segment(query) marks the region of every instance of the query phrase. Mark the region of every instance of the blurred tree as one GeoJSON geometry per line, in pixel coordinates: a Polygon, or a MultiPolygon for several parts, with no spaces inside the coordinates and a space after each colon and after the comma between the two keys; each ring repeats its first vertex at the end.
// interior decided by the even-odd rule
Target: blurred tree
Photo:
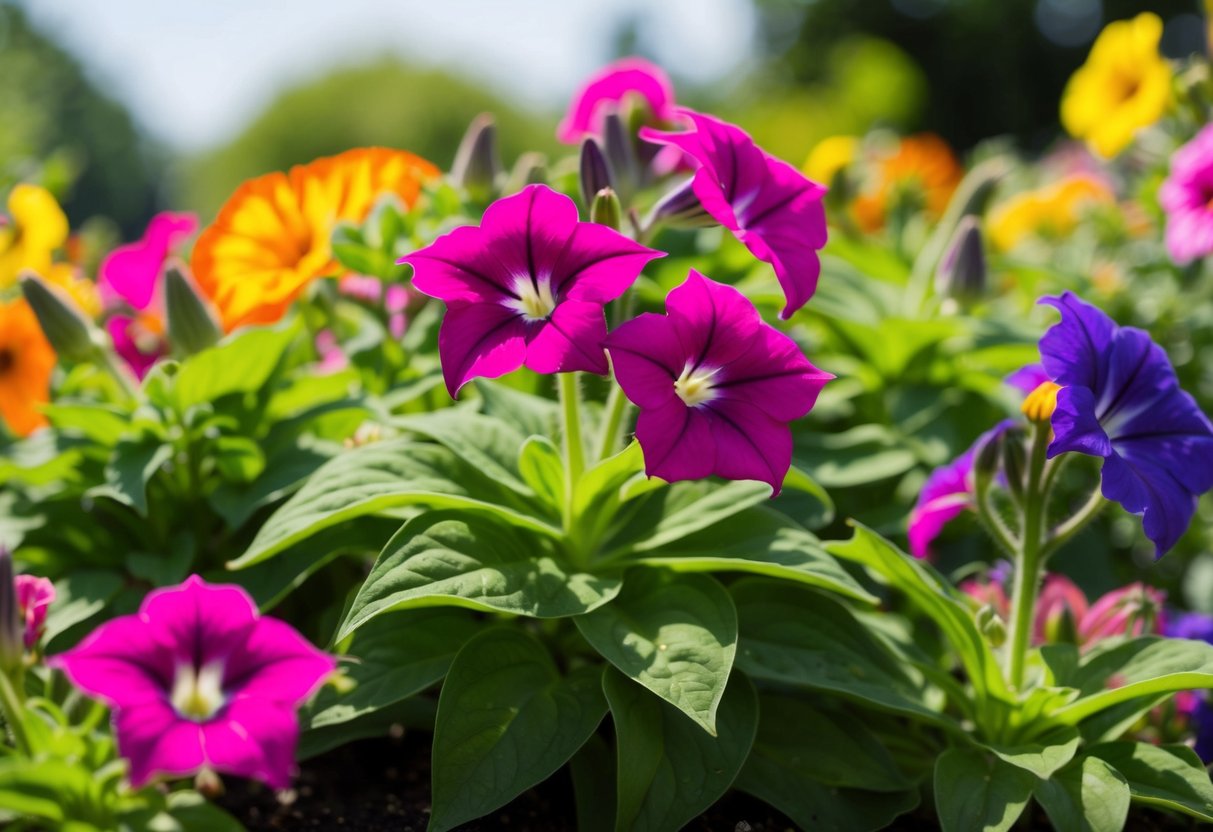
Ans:
{"type": "Polygon", "coordinates": [[[773,67],[791,86],[819,82],[831,75],[832,46],[860,33],[893,42],[919,65],[929,84],[929,97],[920,123],[911,126],[936,132],[963,149],[989,136],[1012,134],[1031,147],[1041,147],[1058,133],[1058,102],[1067,79],[1084,60],[1094,38],[1106,22],[1131,17],[1148,7],[1169,23],[1163,46],[1173,56],[1201,48],[1200,0],[1158,0],[1145,4],[1128,0],[755,0],[760,19],[760,36],[773,67]]]}
{"type": "Polygon", "coordinates": [[[60,197],[74,229],[91,216],[104,215],[113,219],[127,236],[138,234],[156,207],[157,160],[124,108],[94,88],[73,58],[41,34],[31,29],[22,10],[0,1],[0,193],[19,181],[37,181],[49,187],[60,197]]]}
{"type": "Polygon", "coordinates": [[[475,114],[489,111],[496,118],[500,143],[507,167],[521,151],[555,149],[554,121],[523,113],[474,82],[464,81],[439,70],[419,70],[388,58],[367,66],[341,70],[283,93],[243,133],[226,146],[185,163],[182,171],[181,204],[210,217],[243,180],[359,146],[380,145],[408,150],[430,160],[444,169],[449,168],[459,141],[475,114]]]}

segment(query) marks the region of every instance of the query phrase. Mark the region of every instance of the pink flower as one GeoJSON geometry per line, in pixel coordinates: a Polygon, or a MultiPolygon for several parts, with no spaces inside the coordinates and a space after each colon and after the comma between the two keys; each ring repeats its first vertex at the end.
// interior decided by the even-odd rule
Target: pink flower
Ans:
{"type": "Polygon", "coordinates": [[[197,218],[192,214],[164,212],[152,218],[141,241],[114,248],[101,263],[98,274],[98,287],[105,305],[112,309],[124,302],[135,314],[112,314],[106,324],[117,351],[139,378],[143,377],[158,358],[167,353],[162,292],[160,278],[164,263],[173,247],[179,244],[197,229],[197,218]]]}
{"type": "Polygon", "coordinates": [[[622,103],[630,94],[644,100],[655,121],[664,122],[674,119],[675,111],[673,85],[663,69],[639,57],[627,57],[611,63],[589,79],[573,97],[568,112],[557,128],[557,138],[565,144],[577,144],[587,135],[600,135],[608,107],[622,103]]]}
{"type": "Polygon", "coordinates": [[[26,649],[32,649],[40,638],[45,625],[48,608],[55,598],[55,590],[51,581],[45,578],[22,574],[15,577],[15,585],[18,616],[23,626],[23,642],[26,649]]]}
{"type": "Polygon", "coordinates": [[[1000,582],[988,578],[986,579],[972,579],[964,581],[959,585],[960,591],[970,596],[980,605],[989,605],[1004,621],[1010,617],[1010,603],[1004,588],[1000,582]]]}
{"type": "Polygon", "coordinates": [[[182,778],[206,769],[262,780],[274,789],[289,785],[298,735],[296,709],[335,667],[334,658],[317,650],[284,621],[260,617],[250,596],[239,586],[209,584],[194,575],[178,586],[154,591],[145,598],[137,614],[120,617],[98,627],[74,649],[51,658],[50,664],[63,670],[78,687],[114,708],[114,726],[120,753],[131,762],[131,783],[138,787],[158,775],[182,778]]]}
{"type": "Polygon", "coordinates": [[[1036,617],[1034,624],[1034,639],[1037,644],[1063,642],[1077,640],[1080,623],[1088,613],[1087,598],[1080,588],[1069,579],[1059,574],[1048,574],[1037,600],[1036,617]]]}
{"type": "Polygon", "coordinates": [[[1089,646],[1105,638],[1120,636],[1138,636],[1148,633],[1163,632],[1165,628],[1163,617],[1165,593],[1137,582],[1108,593],[1095,601],[1079,623],[1079,640],[1085,646],[1089,646]]]}
{"type": "Polygon", "coordinates": [[[1213,142],[1213,125],[1207,125],[1190,141],[1172,155],[1170,173],[1159,189],[1159,200],[1167,215],[1166,242],[1170,255],[1177,264],[1184,265],[1213,252],[1213,142]]]}
{"type": "Polygon", "coordinates": [[[418,291],[444,301],[448,307],[439,332],[439,350],[446,385],[452,397],[473,377],[495,378],[523,366],[541,374],[582,370],[602,374],[609,370],[601,344],[607,333],[603,305],[626,292],[649,260],[663,256],[599,224],[580,222],[574,201],[542,185],[530,185],[518,194],[495,201],[486,211],[480,227],[461,227],[398,261],[414,267],[413,285],[418,291]]]}
{"type": "Polygon", "coordinates": [[[323,374],[329,374],[343,370],[349,365],[349,360],[339,344],[335,335],[330,329],[324,329],[317,333],[314,340],[314,345],[320,360],[317,363],[317,370],[323,374]]]}
{"type": "Polygon", "coordinates": [[[671,481],[699,479],[714,474],[730,479],[752,479],[767,482],[778,493],[791,463],[792,439],[788,423],[809,413],[825,383],[834,376],[814,368],[791,338],[763,322],[753,304],[735,288],[715,282],[692,270],[686,281],[667,295],[667,315],[646,313],[619,326],[605,341],[618,380],[629,400],[640,408],[635,434],[644,452],[647,474],[671,481]]]}
{"type": "Polygon", "coordinates": [[[666,133],[643,127],[639,135],[648,141],[677,146],[698,165],[691,186],[706,212],[728,229],[759,259],[771,264],[788,301],[780,316],[785,319],[806,303],[815,291],[820,270],[818,251],[826,244],[827,230],[822,198],[827,188],[804,177],[796,168],[763,152],[740,127],[690,110],[679,110],[694,124],[690,132],[666,133]]]}

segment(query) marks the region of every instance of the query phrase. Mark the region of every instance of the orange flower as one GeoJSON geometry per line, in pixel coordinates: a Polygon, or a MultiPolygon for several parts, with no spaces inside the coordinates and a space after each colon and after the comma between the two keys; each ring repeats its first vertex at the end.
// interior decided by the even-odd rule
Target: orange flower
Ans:
{"type": "Polygon", "coordinates": [[[1018,194],[996,208],[991,214],[989,224],[990,237],[997,249],[1008,251],[1027,238],[1036,237],[1055,239],[1063,237],[1073,230],[1085,211],[1092,205],[1112,203],[1115,198],[1109,186],[1099,178],[1082,173],[1069,176],[1051,185],[1018,194]]]}
{"type": "Polygon", "coordinates": [[[24,437],[48,422],[36,407],[49,401],[51,374],[56,362],[56,355],[44,335],[32,310],[23,299],[0,304],[0,415],[13,433],[24,437]]]}
{"type": "Polygon", "coordinates": [[[902,138],[893,152],[878,159],[874,166],[872,180],[853,204],[853,211],[860,228],[866,232],[874,232],[882,227],[890,210],[901,200],[913,200],[934,220],[942,215],[962,177],[962,170],[950,148],[941,138],[933,134],[924,133],[902,138]]]}
{"type": "Polygon", "coordinates": [[[276,172],[244,182],[222,208],[215,222],[201,234],[193,251],[192,265],[197,284],[219,310],[225,331],[242,325],[275,322],[315,278],[338,275],[340,268],[331,255],[330,237],[336,223],[344,221],[362,222],[381,193],[393,192],[409,206],[416,201],[422,183],[439,175],[438,169],[411,153],[381,148],[356,149],[292,168],[288,174],[276,172]]]}

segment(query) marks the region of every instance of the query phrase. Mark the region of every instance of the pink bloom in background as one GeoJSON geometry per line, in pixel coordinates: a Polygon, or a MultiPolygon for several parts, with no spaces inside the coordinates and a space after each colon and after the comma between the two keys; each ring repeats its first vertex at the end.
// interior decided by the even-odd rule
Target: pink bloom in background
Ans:
{"type": "Polygon", "coordinates": [[[1010,603],[1002,583],[992,579],[971,579],[962,582],[959,586],[960,591],[970,596],[980,605],[989,605],[1005,620],[1009,618],[1010,610],[1010,603]]]}
{"type": "Polygon", "coordinates": [[[26,649],[33,648],[40,638],[45,625],[48,608],[55,598],[55,588],[49,579],[24,574],[15,576],[15,587],[18,615],[23,627],[23,642],[26,649]]]}
{"type": "Polygon", "coordinates": [[[275,789],[289,786],[298,734],[296,710],[335,668],[334,658],[315,648],[284,621],[260,617],[252,598],[239,586],[209,584],[194,575],[178,586],[154,591],[145,598],[137,614],[119,617],[97,628],[74,649],[51,658],[50,664],[63,670],[78,687],[112,707],[119,752],[131,762],[131,783],[138,787],[156,776],[185,777],[206,769],[262,780],[275,789]]]}
{"type": "Polygon", "coordinates": [[[1034,623],[1034,639],[1036,644],[1051,643],[1077,638],[1080,624],[1089,611],[1086,596],[1074,582],[1061,574],[1048,574],[1045,579],[1037,601],[1036,619],[1034,623]],[[1063,629],[1068,617],[1069,629],[1063,629]]]}
{"type": "Polygon", "coordinates": [[[197,230],[197,218],[192,214],[164,212],[152,219],[140,241],[115,248],[101,263],[98,274],[98,286],[103,301],[110,310],[125,304],[134,314],[117,313],[110,316],[106,325],[117,351],[139,378],[143,378],[155,361],[167,353],[161,275],[164,264],[172,249],[197,230]]]}
{"type": "Polygon", "coordinates": [[[452,397],[473,377],[495,378],[523,366],[540,373],[583,371],[605,374],[609,369],[601,344],[607,333],[603,305],[623,295],[649,261],[665,255],[643,246],[602,225],[579,221],[575,202],[543,185],[530,185],[518,194],[495,201],[486,211],[479,227],[460,227],[421,250],[400,259],[414,268],[413,286],[420,292],[444,301],[448,307],[439,332],[439,351],[446,385],[452,397]]]}
{"type": "Polygon", "coordinates": [[[407,322],[406,311],[410,301],[410,294],[407,288],[398,284],[394,284],[387,287],[385,295],[385,308],[388,314],[389,333],[393,339],[399,340],[403,337],[407,329],[407,322]]]}
{"type": "Polygon", "coordinates": [[[639,57],[627,57],[611,63],[589,79],[574,95],[567,113],[557,129],[557,140],[569,144],[578,144],[585,136],[601,134],[606,113],[611,106],[618,106],[629,96],[636,96],[644,101],[657,122],[671,121],[676,115],[673,85],[663,69],[639,57]]]}
{"type": "Polygon", "coordinates": [[[334,333],[327,328],[317,333],[314,340],[314,345],[320,360],[317,364],[317,369],[324,374],[334,373],[344,369],[349,365],[349,361],[345,353],[342,349],[334,333]]]}
{"type": "Polygon", "coordinates": [[[1167,216],[1165,237],[1168,250],[1173,260],[1178,264],[1183,265],[1213,253],[1213,159],[1213,125],[1207,125],[1189,142],[1173,154],[1169,174],[1159,189],[1159,200],[1167,216]]]}
{"type": "Polygon", "coordinates": [[[1165,594],[1159,590],[1137,582],[1110,592],[1093,602],[1079,624],[1079,640],[1085,646],[1089,646],[1105,638],[1120,636],[1134,636],[1162,632],[1166,626],[1163,617],[1165,594]]]}
{"type": "Polygon", "coordinates": [[[646,313],[619,326],[605,341],[618,381],[630,401],[640,408],[635,434],[644,452],[647,474],[671,481],[699,479],[714,474],[730,479],[750,479],[768,482],[778,494],[791,463],[792,439],[788,423],[809,413],[825,383],[834,376],[814,368],[791,338],[763,322],[753,304],[735,288],[714,282],[692,270],[686,281],[667,295],[667,315],[646,313]]]}
{"type": "Polygon", "coordinates": [[[694,124],[690,132],[670,133],[644,128],[639,133],[644,140],[678,147],[698,165],[691,185],[703,208],[717,221],[730,230],[758,259],[771,264],[788,301],[780,316],[785,319],[805,304],[815,291],[820,271],[818,252],[826,243],[827,229],[822,199],[827,188],[804,177],[795,167],[763,152],[741,128],[695,111],[679,110],[694,124]]]}

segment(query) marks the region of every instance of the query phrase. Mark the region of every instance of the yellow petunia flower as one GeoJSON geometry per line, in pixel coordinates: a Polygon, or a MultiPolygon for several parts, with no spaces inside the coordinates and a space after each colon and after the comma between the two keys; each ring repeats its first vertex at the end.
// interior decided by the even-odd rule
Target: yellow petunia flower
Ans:
{"type": "Polygon", "coordinates": [[[51,374],[56,362],[56,355],[44,335],[32,310],[23,299],[0,304],[0,416],[12,432],[19,436],[26,436],[47,423],[46,419],[37,408],[49,401],[51,374]]]}
{"type": "Polygon", "coordinates": [[[894,151],[876,161],[871,179],[853,205],[852,210],[861,230],[871,233],[882,228],[890,209],[906,200],[910,200],[934,220],[942,215],[962,177],[963,172],[955,156],[945,141],[937,135],[924,133],[901,138],[894,151]]]}
{"type": "Polygon", "coordinates": [[[222,207],[215,222],[201,234],[193,251],[192,264],[197,285],[219,311],[224,329],[230,331],[242,325],[275,322],[314,279],[338,275],[340,268],[331,254],[330,237],[338,221],[362,222],[379,196],[389,191],[398,195],[407,206],[416,201],[422,183],[440,175],[437,167],[410,153],[382,148],[356,149],[292,168],[288,174],[277,172],[246,181],[222,207]]]}
{"type": "Polygon", "coordinates": [[[1052,185],[1018,194],[1000,205],[991,213],[988,228],[990,238],[995,248],[1002,251],[1010,250],[1027,238],[1036,237],[1055,239],[1065,236],[1075,228],[1086,209],[1095,204],[1114,202],[1114,195],[1108,186],[1097,178],[1084,174],[1074,174],[1052,185]]]}
{"type": "Polygon", "coordinates": [[[67,218],[53,196],[44,188],[28,184],[19,184],[10,191],[7,204],[9,220],[0,226],[0,289],[13,285],[22,271],[29,270],[45,276],[51,269],[53,252],[66,242],[69,230],[67,218]]]}
{"type": "Polygon", "coordinates": [[[823,139],[814,146],[801,169],[811,180],[830,186],[838,172],[850,165],[854,159],[859,146],[859,140],[856,136],[836,135],[823,139]]]}
{"type": "Polygon", "coordinates": [[[1170,107],[1172,100],[1172,67],[1158,52],[1164,24],[1157,15],[1145,11],[1133,19],[1110,23],[1098,36],[1084,65],[1071,76],[1061,99],[1061,122],[1072,136],[1083,139],[1094,152],[1105,158],[1115,156],[1131,143],[1137,131],[1157,122],[1170,107]]]}

